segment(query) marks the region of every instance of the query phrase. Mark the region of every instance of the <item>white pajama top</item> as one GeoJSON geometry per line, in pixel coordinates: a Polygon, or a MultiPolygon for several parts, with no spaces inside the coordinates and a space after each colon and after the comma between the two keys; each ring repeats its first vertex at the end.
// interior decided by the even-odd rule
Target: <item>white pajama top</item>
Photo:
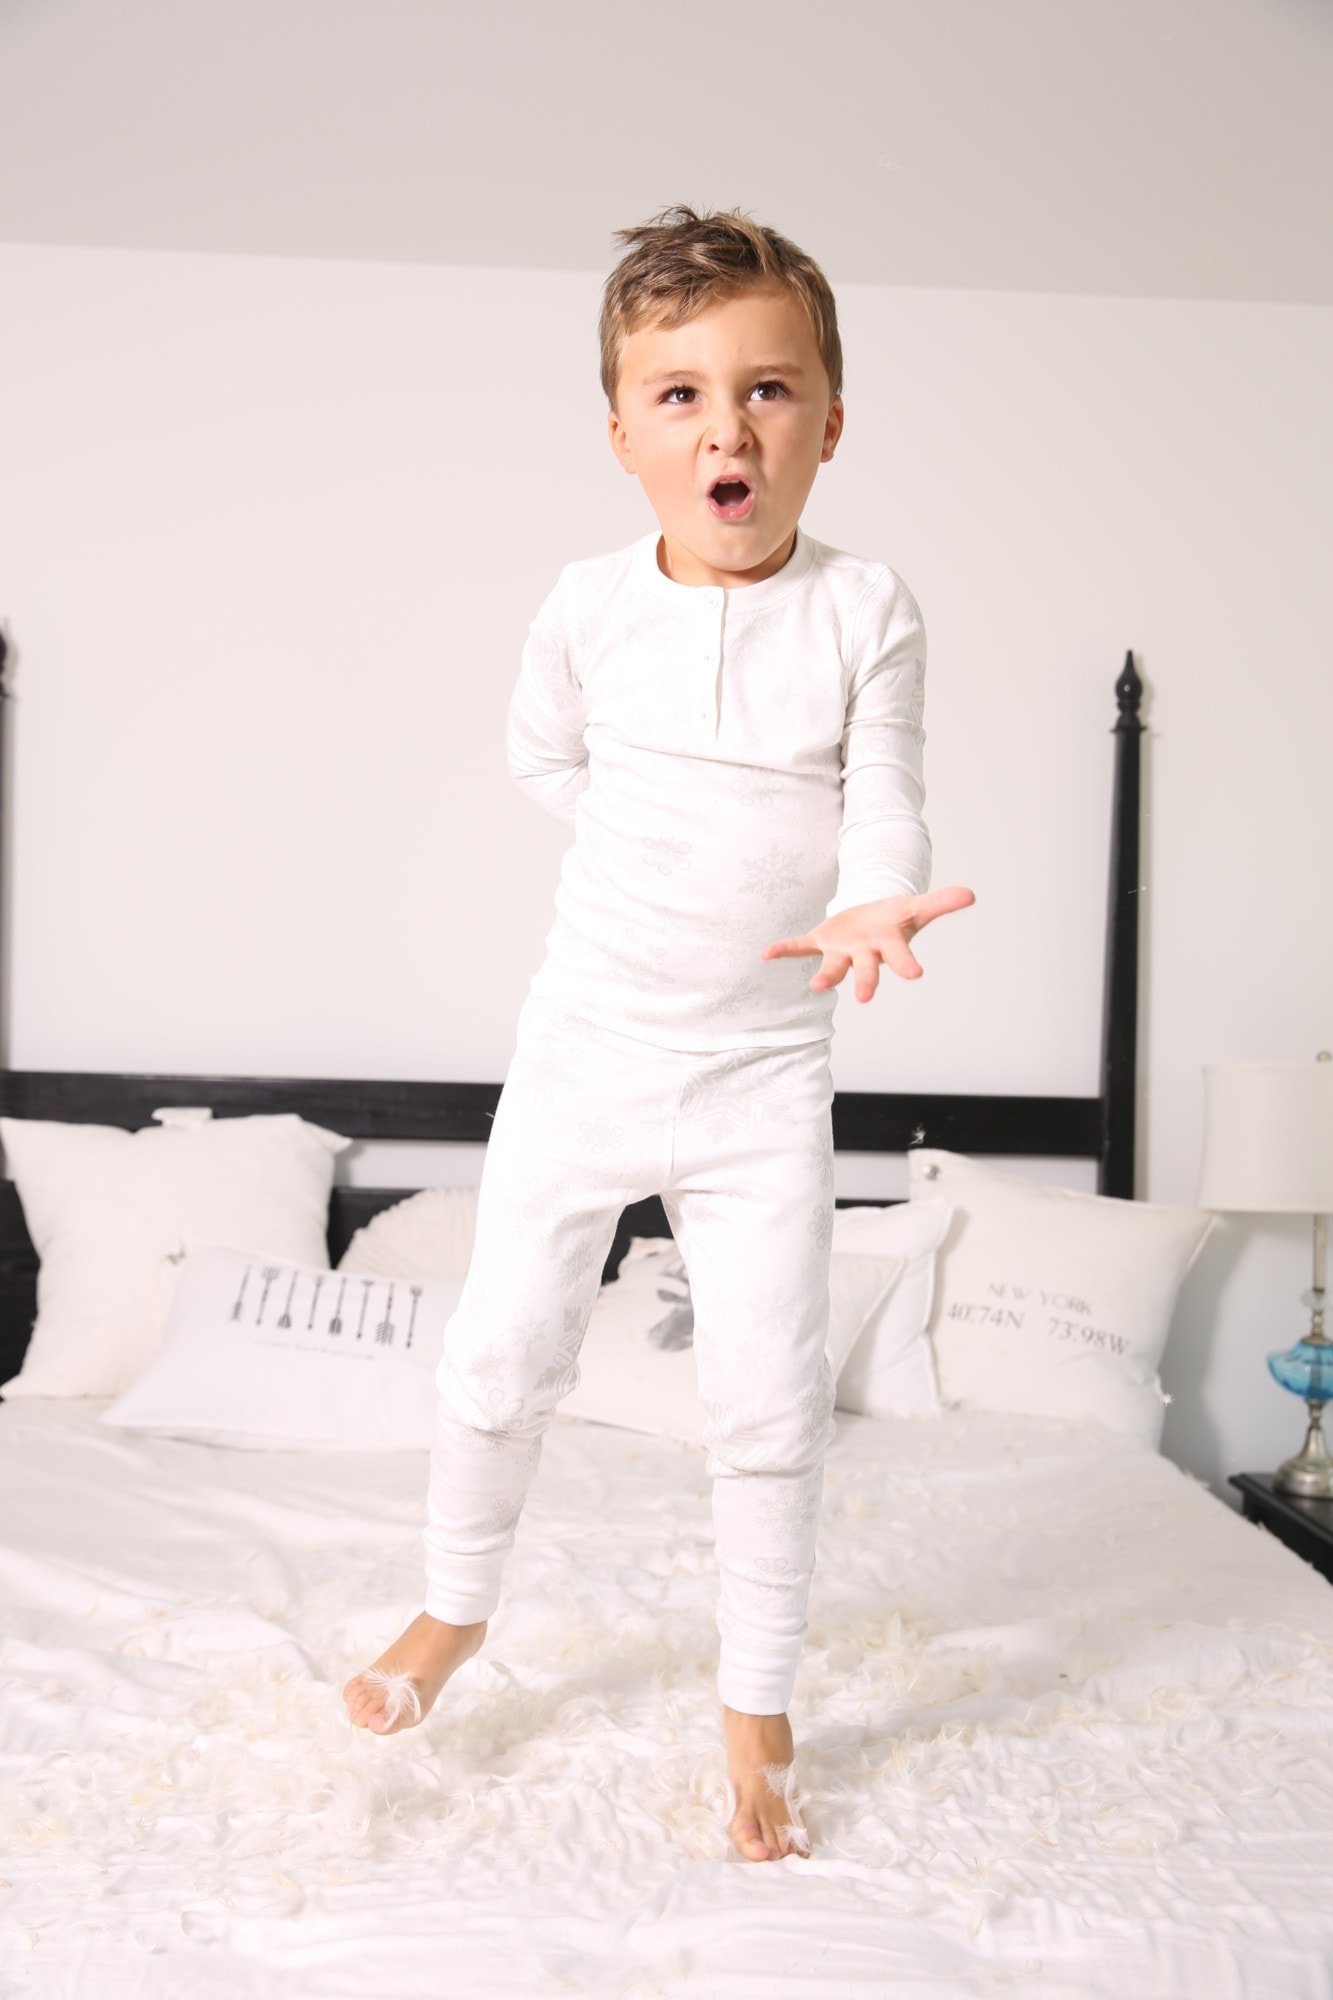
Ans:
{"type": "Polygon", "coordinates": [[[929,886],[932,848],[923,813],[925,631],[918,603],[893,569],[817,541],[800,529],[785,567],[760,582],[728,588],[680,584],[659,568],[657,527],[617,552],[568,562],[530,625],[507,717],[507,765],[518,787],[575,831],[562,863],[545,957],[529,988],[588,1020],[669,1049],[713,1051],[743,1045],[779,1046],[830,1036],[838,988],[811,993],[818,955],[761,959],[764,944],[808,931],[835,911],[887,896],[922,893],[929,886]]]}

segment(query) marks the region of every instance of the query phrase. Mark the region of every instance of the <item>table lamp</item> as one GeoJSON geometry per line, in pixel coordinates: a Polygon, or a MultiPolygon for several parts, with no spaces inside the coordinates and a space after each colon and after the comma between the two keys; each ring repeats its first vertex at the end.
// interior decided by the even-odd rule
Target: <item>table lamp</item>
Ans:
{"type": "Polygon", "coordinates": [[[1313,1061],[1227,1063],[1205,1067],[1205,1126],[1198,1204],[1207,1209],[1313,1215],[1313,1287],[1300,1297],[1312,1314],[1311,1332],[1289,1349],[1268,1353],[1267,1364],[1277,1383],[1306,1400],[1309,1422],[1302,1450],[1279,1466],[1272,1478],[1275,1489],[1309,1498],[1333,1498],[1333,1466],[1321,1430],[1323,1405],[1333,1396],[1333,1345],[1324,1334],[1325,1271],[1327,1218],[1333,1207],[1333,1053],[1322,1049],[1313,1061]]]}

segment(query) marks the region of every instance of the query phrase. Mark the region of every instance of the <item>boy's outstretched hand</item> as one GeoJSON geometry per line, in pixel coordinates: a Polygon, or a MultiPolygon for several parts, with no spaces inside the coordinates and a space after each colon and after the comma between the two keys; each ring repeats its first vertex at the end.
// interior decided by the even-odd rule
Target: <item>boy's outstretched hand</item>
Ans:
{"type": "Polygon", "coordinates": [[[853,906],[828,917],[806,934],[771,942],[762,949],[762,958],[822,954],[821,966],[809,985],[814,993],[840,983],[850,968],[855,967],[855,991],[858,1001],[869,1001],[877,990],[881,960],[902,977],[914,980],[925,970],[909,949],[908,940],[935,917],[970,906],[976,899],[971,889],[954,885],[916,896],[896,896],[853,906]]]}

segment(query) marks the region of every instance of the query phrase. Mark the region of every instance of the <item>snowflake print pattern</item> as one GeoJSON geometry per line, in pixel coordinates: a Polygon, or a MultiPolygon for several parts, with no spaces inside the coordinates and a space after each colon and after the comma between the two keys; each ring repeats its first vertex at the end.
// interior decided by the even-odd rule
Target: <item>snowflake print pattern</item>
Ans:
{"type": "Polygon", "coordinates": [[[748,1021],[754,1018],[766,991],[766,982],[759,976],[749,976],[740,978],[735,985],[719,994],[716,1003],[716,1011],[723,1019],[748,1021]]]}
{"type": "Polygon", "coordinates": [[[821,1192],[832,1196],[835,1179],[834,1151],[830,1131],[827,1135],[822,1134],[805,1147],[802,1154],[808,1173],[821,1192]]]}
{"type": "Polygon", "coordinates": [[[768,1343],[771,1351],[781,1347],[784,1330],[795,1315],[789,1287],[781,1282],[771,1284],[755,1279],[747,1290],[747,1317],[752,1327],[756,1329],[768,1343]]]}
{"type": "Polygon", "coordinates": [[[579,1126],[579,1144],[594,1155],[604,1155],[611,1150],[620,1148],[624,1143],[625,1127],[604,1117],[584,1122],[579,1126]]]}
{"type": "Polygon", "coordinates": [[[658,836],[644,835],[641,840],[646,862],[658,873],[665,876],[689,870],[692,843],[673,836],[658,836]]]}
{"type": "Polygon", "coordinates": [[[569,1244],[557,1258],[556,1263],[562,1279],[575,1292],[591,1278],[595,1270],[599,1276],[605,1260],[592,1234],[586,1230],[574,1236],[569,1244]]]}
{"type": "Polygon", "coordinates": [[[759,891],[775,896],[782,892],[797,890],[803,885],[803,862],[799,850],[785,848],[771,842],[761,853],[744,857],[743,864],[745,872],[743,886],[747,892],[759,891]]]}
{"type": "Polygon", "coordinates": [[[539,1049],[531,1051],[525,1062],[521,1088],[530,1092],[534,1100],[548,1106],[553,1103],[556,1093],[564,1089],[566,1081],[559,1058],[539,1049]]]}
{"type": "MultiPolygon", "coordinates": [[[[766,1493],[761,1503],[761,1515],[769,1532],[792,1542],[801,1542],[817,1530],[822,1494],[822,1467],[819,1472],[791,1480],[766,1493]]],[[[819,1426],[810,1425],[807,1430],[811,1436],[819,1426]]]]}
{"type": "Polygon", "coordinates": [[[807,1220],[807,1233],[818,1251],[831,1250],[834,1204],[831,1196],[826,1200],[822,1200],[811,1212],[807,1220]]]}
{"type": "Polygon", "coordinates": [[[907,712],[912,727],[919,735],[923,733],[924,719],[924,662],[919,659],[912,664],[907,701],[907,712]]]}
{"type": "Polygon", "coordinates": [[[766,936],[760,936],[744,925],[737,922],[734,913],[727,912],[699,918],[695,923],[694,929],[701,947],[711,958],[742,963],[757,959],[763,944],[768,941],[766,936]]]}
{"type": "Polygon", "coordinates": [[[682,1089],[679,1113],[715,1135],[734,1134],[749,1125],[769,1120],[787,1124],[793,1115],[779,1084],[765,1073],[749,1051],[744,1050],[713,1062],[705,1073],[692,1076],[682,1089]]]}
{"type": "Polygon", "coordinates": [[[729,785],[729,792],[745,806],[766,811],[771,809],[782,794],[782,784],[775,772],[767,767],[744,765],[738,768],[729,785]]]}
{"type": "Polygon", "coordinates": [[[467,1379],[470,1390],[485,1411],[490,1429],[501,1432],[511,1432],[521,1426],[526,1406],[526,1396],[523,1388],[515,1385],[514,1355],[505,1349],[469,1354],[467,1362],[467,1379]]]}
{"type": "Polygon", "coordinates": [[[665,941],[647,936],[641,931],[628,926],[622,931],[619,952],[624,975],[637,990],[645,992],[661,987],[670,977],[668,948],[665,941]]]}

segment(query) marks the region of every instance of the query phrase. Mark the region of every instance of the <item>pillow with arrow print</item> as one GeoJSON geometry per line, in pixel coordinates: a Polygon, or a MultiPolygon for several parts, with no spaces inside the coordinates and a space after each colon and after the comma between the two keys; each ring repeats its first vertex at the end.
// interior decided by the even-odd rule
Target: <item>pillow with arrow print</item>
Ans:
{"type": "Polygon", "coordinates": [[[101,1417],[104,1423],[226,1446],[366,1450],[430,1449],[437,1398],[434,1376],[442,1353],[444,1329],[460,1298],[463,1278],[409,1279],[335,1271],[275,1259],[223,1245],[195,1243],[162,1259],[162,1277],[172,1293],[161,1349],[101,1417]]]}

